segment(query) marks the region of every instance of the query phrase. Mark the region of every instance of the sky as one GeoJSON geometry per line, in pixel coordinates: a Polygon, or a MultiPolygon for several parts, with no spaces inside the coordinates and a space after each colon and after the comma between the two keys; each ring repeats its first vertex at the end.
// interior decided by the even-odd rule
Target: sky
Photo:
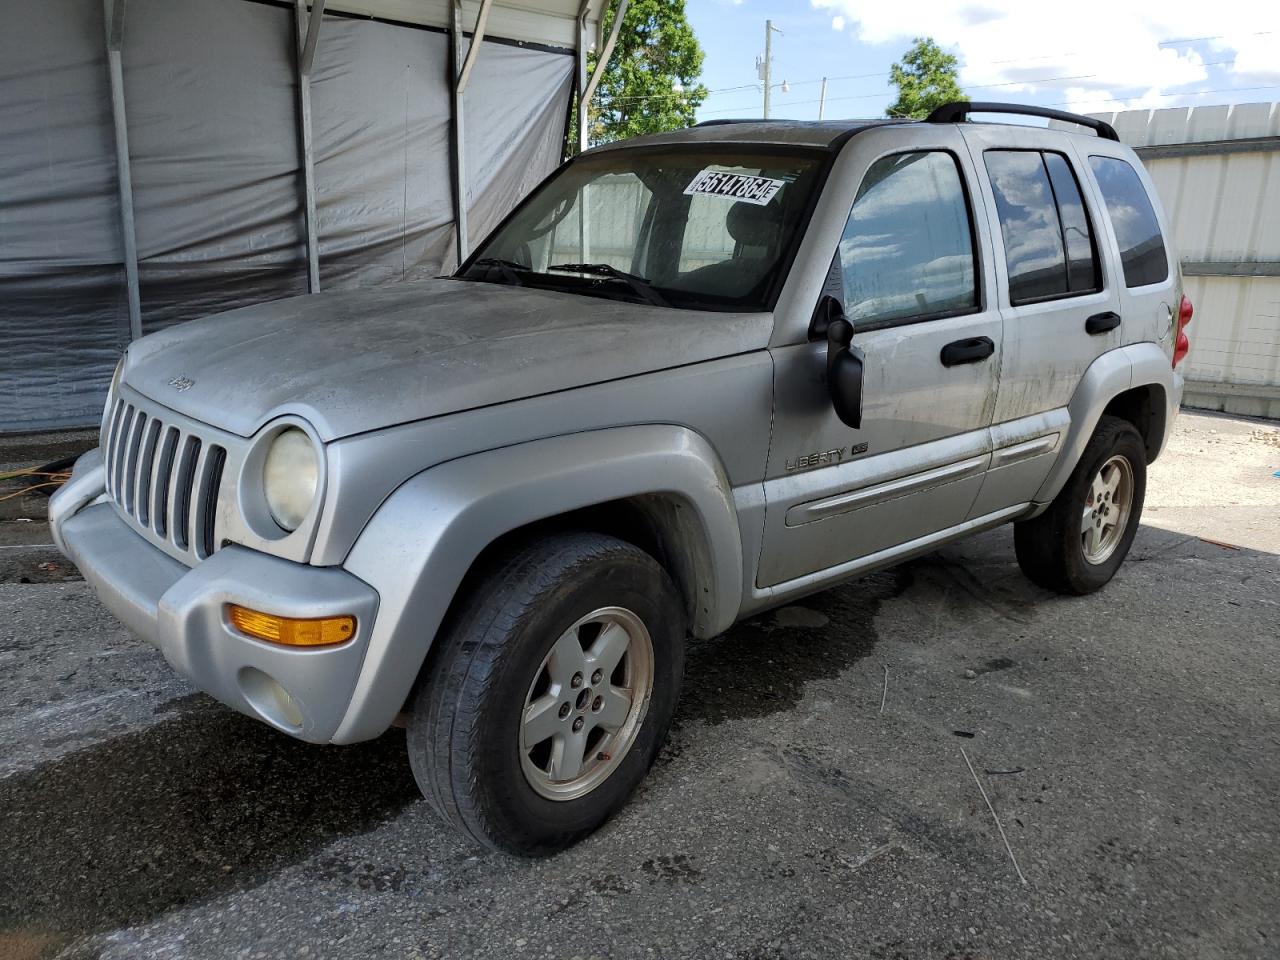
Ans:
{"type": "Polygon", "coordinates": [[[880,117],[896,96],[888,81],[889,66],[903,54],[915,36],[928,35],[959,58],[961,86],[972,99],[1005,100],[1091,113],[1179,106],[1280,100],[1280,0],[1074,0],[1062,5],[1033,0],[685,0],[688,17],[706,54],[702,81],[712,92],[699,110],[698,119],[761,116],[762,97],[755,59],[763,53],[766,19],[774,24],[772,117],[817,119],[822,76],[828,76],[826,118],[880,117]]]}

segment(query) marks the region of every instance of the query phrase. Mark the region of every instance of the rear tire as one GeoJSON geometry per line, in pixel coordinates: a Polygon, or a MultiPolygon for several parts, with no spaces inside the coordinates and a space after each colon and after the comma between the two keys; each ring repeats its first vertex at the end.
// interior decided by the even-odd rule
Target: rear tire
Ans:
{"type": "Polygon", "coordinates": [[[445,821],[485,846],[523,855],[542,855],[564,849],[596,829],[621,807],[644,777],[662,745],[678,699],[683,672],[685,615],[680,597],[666,572],[650,555],[616,538],[592,533],[555,535],[524,547],[484,571],[449,617],[414,697],[408,729],[409,760],[420,789],[445,821]]]}
{"type": "Polygon", "coordinates": [[[1146,485],[1146,450],[1141,436],[1129,421],[1104,415],[1073,472],[1048,509],[1038,517],[1015,524],[1015,555],[1024,574],[1037,585],[1065,594],[1083,595],[1097,590],[1111,580],[1128,553],[1140,521],[1146,485]]]}

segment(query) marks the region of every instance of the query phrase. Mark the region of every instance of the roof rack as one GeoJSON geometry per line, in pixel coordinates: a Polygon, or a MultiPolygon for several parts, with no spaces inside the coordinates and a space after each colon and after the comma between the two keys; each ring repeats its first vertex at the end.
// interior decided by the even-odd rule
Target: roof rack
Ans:
{"type": "Polygon", "coordinates": [[[995,102],[974,102],[962,101],[945,104],[932,111],[925,121],[932,123],[946,123],[963,122],[971,113],[989,113],[1034,116],[1076,124],[1093,129],[1099,137],[1119,142],[1119,138],[1113,126],[1105,121],[1056,109],[1029,105],[995,102]]]}

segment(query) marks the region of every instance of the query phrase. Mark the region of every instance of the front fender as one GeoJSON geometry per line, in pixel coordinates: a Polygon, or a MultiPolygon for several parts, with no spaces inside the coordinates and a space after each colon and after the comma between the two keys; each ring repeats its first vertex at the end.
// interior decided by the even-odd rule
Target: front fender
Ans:
{"type": "Polygon", "coordinates": [[[379,613],[348,711],[333,739],[338,744],[366,739],[384,732],[407,699],[442,620],[468,570],[484,548],[503,535],[531,523],[585,507],[629,497],[656,494],[672,496],[702,541],[694,547],[700,582],[693,626],[698,635],[711,635],[731,626],[741,605],[743,552],[729,482],[712,447],[701,435],[681,426],[645,425],[586,432],[531,442],[461,458],[432,468],[407,481],[388,498],[365,527],[343,567],[378,590],[379,613]]]}

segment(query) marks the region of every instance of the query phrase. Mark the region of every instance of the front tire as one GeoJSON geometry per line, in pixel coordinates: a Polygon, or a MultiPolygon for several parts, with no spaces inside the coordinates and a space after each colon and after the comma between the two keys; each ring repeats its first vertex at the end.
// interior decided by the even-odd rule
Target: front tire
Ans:
{"type": "Polygon", "coordinates": [[[413,700],[408,731],[409,759],[421,791],[446,821],[483,845],[523,855],[541,855],[565,848],[596,829],[621,807],[647,772],[662,745],[678,699],[683,670],[685,617],[679,595],[667,574],[650,555],[616,538],[590,533],[556,535],[523,547],[482,573],[451,614],[413,700]]]}
{"type": "Polygon", "coordinates": [[[1061,593],[1082,595],[1095,591],[1110,581],[1127,555],[1140,522],[1146,483],[1146,450],[1141,436],[1130,422],[1111,416],[1103,416],[1072,474],[1049,508],[1041,516],[1015,524],[1015,552],[1024,575],[1038,585],[1061,593]]]}

